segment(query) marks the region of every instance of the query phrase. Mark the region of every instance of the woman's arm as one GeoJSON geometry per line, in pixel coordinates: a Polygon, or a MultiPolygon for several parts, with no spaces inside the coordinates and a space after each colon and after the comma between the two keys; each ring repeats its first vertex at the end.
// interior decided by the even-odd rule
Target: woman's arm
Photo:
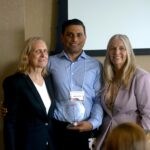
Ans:
{"type": "Polygon", "coordinates": [[[141,120],[140,122],[142,127],[146,130],[150,130],[150,74],[146,72],[147,73],[143,73],[137,76],[136,81],[135,90],[135,94],[137,101],[137,105],[139,113],[141,120]]]}
{"type": "Polygon", "coordinates": [[[3,83],[4,97],[4,101],[3,106],[5,106],[1,108],[1,111],[4,117],[4,138],[5,150],[16,150],[16,121],[18,105],[18,93],[17,89],[16,84],[17,83],[12,76],[7,78],[6,78],[3,83]],[[7,109],[7,110],[5,109],[6,107],[7,109]],[[7,112],[6,114],[4,113],[7,112]],[[8,113],[7,111],[8,109],[8,113]]]}

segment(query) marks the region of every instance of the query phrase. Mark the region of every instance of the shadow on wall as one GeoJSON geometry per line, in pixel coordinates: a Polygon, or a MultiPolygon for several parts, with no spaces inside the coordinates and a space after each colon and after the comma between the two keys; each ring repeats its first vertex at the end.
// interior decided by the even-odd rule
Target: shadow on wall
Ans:
{"type": "Polygon", "coordinates": [[[8,76],[16,72],[17,70],[18,61],[14,62],[11,62],[6,65],[4,66],[6,67],[2,67],[5,69],[1,70],[0,77],[0,101],[3,101],[3,91],[2,84],[4,79],[8,76]]]}

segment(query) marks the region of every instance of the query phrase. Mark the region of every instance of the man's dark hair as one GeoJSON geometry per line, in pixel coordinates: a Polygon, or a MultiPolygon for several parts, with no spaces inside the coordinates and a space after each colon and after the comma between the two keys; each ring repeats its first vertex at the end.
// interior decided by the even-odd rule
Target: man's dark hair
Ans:
{"type": "Polygon", "coordinates": [[[81,20],[77,19],[72,19],[64,21],[64,23],[62,25],[62,29],[61,33],[64,34],[66,28],[71,25],[81,25],[83,27],[84,33],[85,35],[86,33],[85,26],[81,20]]]}

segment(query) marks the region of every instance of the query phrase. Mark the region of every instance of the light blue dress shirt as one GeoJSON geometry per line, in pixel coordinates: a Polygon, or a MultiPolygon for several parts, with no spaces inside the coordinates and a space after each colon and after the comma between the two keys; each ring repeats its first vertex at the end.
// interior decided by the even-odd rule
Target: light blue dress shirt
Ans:
{"type": "MultiPolygon", "coordinates": [[[[69,121],[66,116],[66,115],[65,111],[68,106],[68,103],[71,103],[70,98],[70,91],[81,91],[83,90],[85,92],[84,101],[80,101],[83,105],[85,109],[85,111],[84,116],[82,120],[87,120],[93,125],[93,129],[94,129],[100,126],[102,122],[103,115],[103,111],[100,102],[100,95],[102,75],[102,66],[100,62],[93,58],[85,54],[84,50],[76,61],[72,62],[68,57],[64,51],[62,51],[62,52],[56,55],[52,56],[50,56],[48,66],[48,70],[52,77],[54,83],[54,87],[55,97],[56,106],[54,110],[54,118],[61,121],[69,121]]],[[[70,116],[73,117],[71,114],[70,112],[70,116]]],[[[71,110],[74,111],[74,109],[71,110]]],[[[79,112],[74,112],[77,113],[79,112]]]]}

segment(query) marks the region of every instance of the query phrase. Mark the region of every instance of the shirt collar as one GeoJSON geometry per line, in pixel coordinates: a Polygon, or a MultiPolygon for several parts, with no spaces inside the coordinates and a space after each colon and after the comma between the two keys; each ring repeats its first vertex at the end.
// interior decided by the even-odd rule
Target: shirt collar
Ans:
{"type": "MultiPolygon", "coordinates": [[[[88,58],[87,57],[86,53],[83,51],[82,52],[80,56],[79,56],[77,60],[84,59],[88,58]]],[[[67,55],[64,50],[59,54],[59,57],[64,57],[68,59],[69,59],[67,55]]]]}

